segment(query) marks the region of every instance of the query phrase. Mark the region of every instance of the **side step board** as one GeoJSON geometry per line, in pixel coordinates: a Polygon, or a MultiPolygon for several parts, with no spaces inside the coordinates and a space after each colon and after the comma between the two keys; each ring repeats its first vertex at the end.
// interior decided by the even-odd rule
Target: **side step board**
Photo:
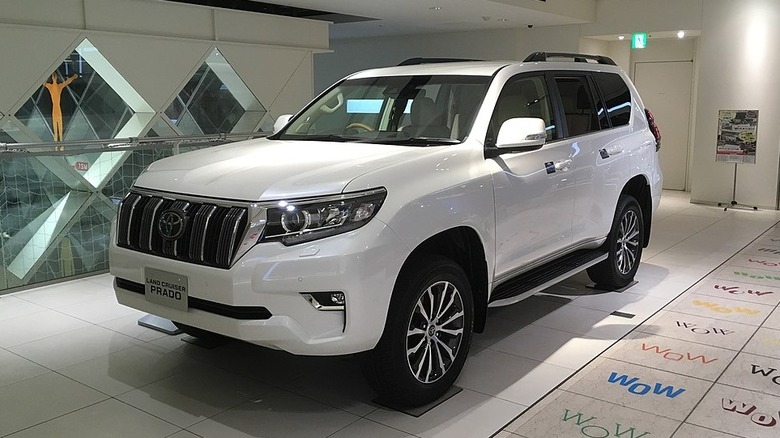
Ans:
{"type": "Polygon", "coordinates": [[[606,250],[600,248],[593,250],[579,250],[546,264],[519,275],[497,286],[491,295],[489,307],[495,307],[512,304],[565,279],[608,258],[608,254],[606,250]]]}

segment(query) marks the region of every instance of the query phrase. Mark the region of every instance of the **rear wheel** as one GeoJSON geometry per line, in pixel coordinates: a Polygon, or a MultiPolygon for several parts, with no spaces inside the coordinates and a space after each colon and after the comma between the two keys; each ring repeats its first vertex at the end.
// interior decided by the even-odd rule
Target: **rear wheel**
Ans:
{"type": "Polygon", "coordinates": [[[418,406],[432,402],[442,396],[452,385],[458,376],[468,355],[473,329],[473,303],[470,285],[461,267],[451,260],[440,256],[429,256],[408,264],[400,275],[395,287],[384,332],[375,349],[368,353],[364,366],[364,371],[369,382],[384,402],[401,406],[418,406]]]}
{"type": "Polygon", "coordinates": [[[644,239],[644,225],[641,209],[636,199],[629,195],[621,195],[617,207],[611,230],[605,245],[608,250],[608,258],[602,262],[589,268],[587,272],[591,280],[595,282],[598,286],[603,288],[618,289],[626,286],[633,281],[640,262],[644,239]]]}

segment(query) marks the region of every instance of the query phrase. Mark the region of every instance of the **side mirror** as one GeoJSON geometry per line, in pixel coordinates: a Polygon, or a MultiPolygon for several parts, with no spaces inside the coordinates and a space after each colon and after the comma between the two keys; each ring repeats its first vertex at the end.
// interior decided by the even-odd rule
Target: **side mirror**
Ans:
{"type": "Polygon", "coordinates": [[[496,147],[500,149],[532,150],[537,149],[544,145],[546,138],[545,122],[539,118],[512,118],[507,120],[501,125],[497,138],[496,147]]]}
{"type": "Polygon", "coordinates": [[[283,129],[288,123],[292,117],[292,114],[286,114],[278,117],[273,126],[273,133],[276,133],[283,129]]]}

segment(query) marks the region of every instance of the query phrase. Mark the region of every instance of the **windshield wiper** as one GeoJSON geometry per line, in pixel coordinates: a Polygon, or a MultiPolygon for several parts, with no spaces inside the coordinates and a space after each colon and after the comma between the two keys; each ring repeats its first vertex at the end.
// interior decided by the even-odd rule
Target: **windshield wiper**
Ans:
{"type": "Polygon", "coordinates": [[[310,135],[292,136],[288,136],[291,138],[281,138],[284,140],[309,141],[343,142],[356,141],[363,140],[362,138],[347,136],[340,135],[336,134],[324,134],[322,135],[310,135]]]}
{"type": "Polygon", "coordinates": [[[420,145],[424,146],[427,145],[437,145],[458,144],[462,142],[457,139],[430,137],[407,137],[403,138],[378,138],[371,142],[390,144],[397,144],[420,145]]]}

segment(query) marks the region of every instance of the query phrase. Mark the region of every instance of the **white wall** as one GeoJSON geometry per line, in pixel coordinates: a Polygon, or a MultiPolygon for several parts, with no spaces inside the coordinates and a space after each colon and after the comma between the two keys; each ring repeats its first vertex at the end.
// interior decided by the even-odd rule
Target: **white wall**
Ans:
{"type": "Polygon", "coordinates": [[[396,65],[403,60],[415,57],[447,57],[494,60],[505,59],[517,59],[518,30],[506,30],[480,31],[448,33],[434,33],[421,35],[375,38],[348,39],[331,41],[332,53],[316,54],[315,59],[315,90],[321,91],[336,81],[351,73],[370,68],[396,65]]]}
{"type": "Polygon", "coordinates": [[[739,166],[737,200],[742,203],[775,209],[777,195],[778,161],[780,154],[780,83],[777,73],[780,69],[780,54],[774,44],[780,37],[780,3],[775,0],[707,0],[703,11],[702,30],[697,55],[699,65],[696,128],[691,197],[693,201],[708,202],[729,201],[732,193],[733,164],[715,163],[715,150],[718,111],[722,109],[759,109],[759,118],[756,164],[739,166]]]}
{"type": "Polygon", "coordinates": [[[687,30],[701,29],[702,6],[711,0],[597,0],[596,22],[581,25],[581,32],[583,36],[630,34],[634,32],[649,32],[687,30]]]}
{"type": "Polygon", "coordinates": [[[313,54],[328,50],[328,22],[252,13],[240,13],[227,10],[147,0],[3,0],[0,6],[0,74],[4,81],[0,91],[0,113],[8,115],[15,113],[84,38],[88,39],[142,97],[159,113],[165,110],[176,95],[216,46],[238,74],[269,112],[263,123],[264,128],[277,116],[297,110],[313,97],[313,54]]]}
{"type": "Polygon", "coordinates": [[[631,62],[630,73],[633,79],[636,62],[655,62],[662,61],[666,62],[673,61],[693,61],[695,56],[696,38],[676,39],[653,39],[651,38],[646,49],[634,50],[630,51],[630,60],[631,62]]]}

